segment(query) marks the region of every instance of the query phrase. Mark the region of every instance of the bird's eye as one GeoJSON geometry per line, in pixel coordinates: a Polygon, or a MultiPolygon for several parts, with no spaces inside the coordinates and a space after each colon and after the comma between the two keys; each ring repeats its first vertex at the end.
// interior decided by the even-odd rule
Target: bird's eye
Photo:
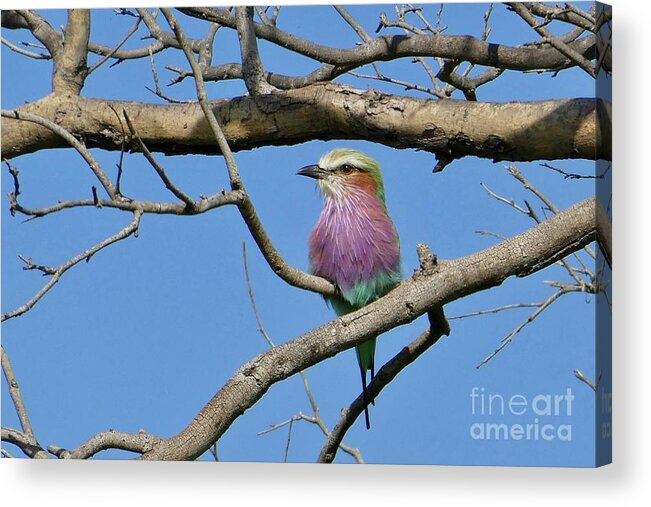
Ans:
{"type": "Polygon", "coordinates": [[[345,165],[341,166],[341,171],[345,173],[345,174],[349,174],[353,172],[354,171],[354,167],[349,164],[343,164],[345,165]]]}

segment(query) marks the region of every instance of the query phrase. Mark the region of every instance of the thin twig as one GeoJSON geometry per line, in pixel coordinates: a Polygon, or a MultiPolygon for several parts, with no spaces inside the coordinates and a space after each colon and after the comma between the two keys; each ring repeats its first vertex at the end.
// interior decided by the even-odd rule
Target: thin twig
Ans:
{"type": "Polygon", "coordinates": [[[131,135],[135,140],[140,150],[163,182],[168,190],[178,198],[185,203],[188,208],[192,211],[196,211],[199,204],[181,190],[170,180],[165,171],[156,160],[140,137],[126,111],[127,110],[123,110],[123,114],[131,135]]]}
{"type": "Polygon", "coordinates": [[[361,79],[369,79],[381,81],[401,86],[407,91],[412,90],[421,92],[444,99],[444,97],[441,92],[409,82],[396,79],[380,74],[373,75],[360,73],[355,71],[349,71],[348,74],[361,79]]]}
{"type": "Polygon", "coordinates": [[[499,201],[504,203],[510,206],[519,212],[529,216],[529,212],[520,206],[512,199],[508,199],[498,194],[491,190],[482,182],[480,184],[485,191],[491,196],[499,201]]]}
{"type": "Polygon", "coordinates": [[[31,299],[18,308],[3,315],[1,320],[4,321],[23,314],[30,310],[60,279],[63,274],[69,269],[84,260],[88,261],[95,254],[104,248],[114,243],[124,239],[137,232],[142,214],[142,210],[134,210],[134,218],[127,226],[114,235],[105,239],[56,268],[50,279],[31,299]]]}
{"type": "Polygon", "coordinates": [[[289,423],[288,427],[288,431],[285,449],[283,462],[287,463],[289,451],[291,440],[292,431],[294,419],[292,418],[289,423]]]}
{"type": "Polygon", "coordinates": [[[214,443],[210,448],[210,452],[214,459],[214,461],[218,462],[220,461],[217,450],[217,443],[214,443]]]}
{"type": "Polygon", "coordinates": [[[448,320],[454,320],[461,319],[478,316],[497,313],[506,310],[521,308],[540,307],[543,303],[518,303],[514,304],[509,304],[494,308],[485,310],[478,311],[451,317],[448,317],[448,320]]]}
{"type": "Polygon", "coordinates": [[[194,101],[188,100],[184,100],[176,99],[167,95],[163,93],[159,83],[158,73],[157,72],[153,55],[153,53],[150,48],[149,54],[150,64],[154,81],[155,89],[156,90],[152,90],[149,86],[145,86],[146,89],[166,101],[170,103],[177,103],[184,104],[191,103],[194,101]]]}
{"type": "Polygon", "coordinates": [[[604,173],[597,175],[583,175],[575,173],[571,173],[547,163],[541,163],[540,166],[550,169],[554,171],[563,175],[565,179],[603,179],[605,175],[604,173]]]}
{"type": "Polygon", "coordinates": [[[258,311],[252,284],[251,282],[248,264],[248,259],[245,240],[242,243],[242,251],[245,274],[246,281],[250,300],[259,331],[267,342],[270,347],[275,347],[275,344],[266,331],[261,319],[258,311]]]}
{"type": "Polygon", "coordinates": [[[138,29],[142,20],[142,16],[138,16],[138,19],[114,47],[107,53],[89,69],[87,75],[89,75],[111,58],[127,41],[138,29]]]}
{"type": "Polygon", "coordinates": [[[505,236],[491,231],[485,230],[478,230],[474,232],[481,235],[483,235],[492,236],[501,240],[505,240],[508,238],[505,236]]]}
{"type": "Polygon", "coordinates": [[[584,287],[578,286],[565,286],[554,293],[541,304],[524,322],[519,325],[504,338],[502,340],[497,348],[490,354],[483,359],[476,367],[479,368],[491,360],[510,343],[516,335],[524,329],[527,325],[531,323],[541,314],[562,296],[570,292],[580,292],[584,291],[584,287]]]}
{"type": "Polygon", "coordinates": [[[21,205],[15,200],[11,202],[12,209],[30,217],[28,220],[46,216],[63,210],[81,207],[107,207],[132,212],[139,210],[144,213],[155,214],[168,214],[177,215],[200,214],[225,205],[236,205],[244,196],[242,191],[220,191],[210,196],[201,198],[196,209],[191,209],[183,202],[169,202],[128,200],[115,201],[103,199],[83,199],[67,201],[61,201],[51,206],[43,208],[28,208],[21,205]]]}
{"type": "MultiPolygon", "coordinates": [[[[356,33],[362,40],[363,42],[368,43],[371,39],[371,38],[361,25],[348,11],[344,6],[338,5],[333,5],[334,8],[356,33]]],[[[375,72],[377,76],[381,76],[382,74],[376,62],[372,62],[371,65],[375,72]]]]}
{"type": "MultiPolygon", "coordinates": [[[[520,171],[514,164],[507,167],[507,169],[511,175],[524,185],[523,186],[541,200],[553,214],[558,214],[560,210],[555,206],[551,200],[547,198],[544,194],[528,181],[520,171]]],[[[593,259],[596,258],[594,251],[587,245],[584,249],[593,259]]]]}
{"type": "Polygon", "coordinates": [[[15,45],[3,37],[1,39],[2,44],[3,44],[13,51],[23,56],[26,56],[35,59],[41,59],[48,60],[53,59],[51,55],[43,53],[38,53],[27,50],[15,45]]]}
{"type": "Polygon", "coordinates": [[[599,373],[596,383],[592,383],[579,369],[575,369],[574,372],[576,378],[583,382],[587,385],[595,392],[596,392],[600,383],[601,379],[601,373],[599,373]]]}

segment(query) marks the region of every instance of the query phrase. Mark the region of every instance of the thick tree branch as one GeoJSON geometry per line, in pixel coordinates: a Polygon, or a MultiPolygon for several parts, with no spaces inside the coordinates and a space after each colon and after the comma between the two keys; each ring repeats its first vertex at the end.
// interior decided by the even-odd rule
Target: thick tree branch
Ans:
{"type": "MultiPolygon", "coordinates": [[[[81,155],[95,175],[111,199],[113,200],[118,197],[117,190],[108,177],[100,165],[90,152],[86,146],[67,130],[59,125],[54,121],[32,113],[18,110],[3,110],[1,111],[2,118],[9,118],[18,121],[30,122],[45,128],[68,144],[67,145],[72,147],[81,155]]],[[[62,100],[68,101],[69,97],[62,100]]]]}
{"type": "Polygon", "coordinates": [[[260,57],[256,38],[253,27],[253,7],[240,6],[236,8],[236,14],[237,30],[239,35],[241,52],[243,78],[250,95],[254,96],[269,93],[274,89],[265,81],[265,72],[260,57]]]}
{"type": "Polygon", "coordinates": [[[113,449],[117,449],[134,452],[142,454],[151,450],[156,443],[160,441],[158,437],[142,432],[133,434],[110,430],[94,435],[94,436],[76,449],[70,450],[59,448],[55,446],[49,446],[48,450],[61,459],[87,459],[104,450],[113,449]]]}
{"type": "MultiPolygon", "coordinates": [[[[269,25],[254,23],[255,34],[261,38],[324,63],[352,68],[378,61],[386,61],[404,57],[429,56],[462,61],[468,61],[475,64],[514,70],[559,70],[576,64],[573,60],[559,53],[553,48],[529,47],[511,47],[488,43],[469,36],[424,35],[396,36],[386,36],[372,39],[358,47],[347,49],[338,49],[317,44],[269,25]]],[[[181,12],[190,16],[209,20],[230,28],[236,28],[236,18],[226,10],[214,8],[179,8],[181,12]]],[[[571,49],[586,57],[593,57],[595,49],[595,38],[593,34],[568,45],[571,49]]]]}
{"type": "Polygon", "coordinates": [[[35,438],[25,433],[12,428],[8,428],[2,427],[1,432],[1,440],[17,446],[29,457],[35,459],[46,459],[51,457],[46,450],[42,448],[35,438]]]}
{"type": "Polygon", "coordinates": [[[524,276],[543,268],[594,240],[596,224],[595,198],[591,198],[573,206],[523,233],[478,253],[451,261],[439,262],[435,269],[419,271],[382,298],[361,309],[330,322],[296,339],[265,352],[243,365],[197,415],[191,423],[177,435],[160,441],[151,451],[143,454],[142,459],[165,460],[193,459],[205,452],[228,428],[236,418],[258,401],[272,385],[310,366],[397,326],[410,322],[432,309],[464,296],[499,285],[510,276],[524,276]]]}
{"type": "MultiPolygon", "coordinates": [[[[24,25],[10,15],[7,17],[15,21],[15,26],[23,28],[28,28],[36,39],[40,41],[47,49],[53,58],[56,58],[62,47],[62,35],[55,30],[42,16],[30,10],[18,10],[14,12],[24,20],[24,25]]],[[[3,25],[4,27],[5,14],[3,12],[3,25]]]]}
{"type": "MultiPolygon", "coordinates": [[[[398,148],[416,148],[452,159],[470,155],[497,160],[531,161],[575,158],[611,160],[611,104],[595,99],[569,99],[532,102],[494,103],[419,99],[370,91],[363,91],[340,85],[326,84],[251,98],[245,97],[210,102],[231,149],[235,151],[269,145],[290,145],[312,140],[363,139],[398,148]]],[[[53,121],[76,137],[83,138],[87,146],[113,150],[121,150],[123,137],[122,127],[114,111],[126,110],[142,140],[152,152],[159,151],[167,154],[220,153],[213,134],[199,104],[152,105],[139,103],[51,96],[21,107],[16,111],[34,114],[53,121]]],[[[45,128],[11,118],[2,118],[2,157],[9,158],[43,149],[68,146],[64,139],[45,128]]]]}
{"type": "Polygon", "coordinates": [[[54,57],[53,90],[54,94],[68,94],[79,95],[88,72],[87,64],[88,47],[90,31],[90,9],[70,9],[68,13],[67,25],[64,30],[64,43],[59,51],[54,57]]]}

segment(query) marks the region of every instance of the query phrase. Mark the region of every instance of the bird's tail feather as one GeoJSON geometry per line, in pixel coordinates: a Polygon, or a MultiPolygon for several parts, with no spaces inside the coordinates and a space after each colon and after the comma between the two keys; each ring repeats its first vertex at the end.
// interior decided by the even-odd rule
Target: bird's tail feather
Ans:
{"type": "MultiPolygon", "coordinates": [[[[371,382],[372,382],[375,376],[375,372],[374,363],[372,360],[370,369],[371,377],[371,382]]],[[[373,397],[370,402],[371,402],[372,405],[375,406],[375,397],[373,397]]]]}
{"type": "Polygon", "coordinates": [[[362,379],[363,395],[366,424],[367,429],[370,429],[370,422],[368,408],[369,401],[374,406],[375,402],[374,398],[369,400],[369,397],[366,380],[366,373],[369,369],[371,373],[371,382],[375,375],[374,359],[376,344],[376,339],[372,338],[356,347],[356,351],[362,379]]]}
{"type": "Polygon", "coordinates": [[[368,408],[368,394],[366,380],[366,375],[364,371],[361,371],[363,391],[363,399],[364,405],[365,421],[367,430],[370,430],[370,420],[368,408]]]}

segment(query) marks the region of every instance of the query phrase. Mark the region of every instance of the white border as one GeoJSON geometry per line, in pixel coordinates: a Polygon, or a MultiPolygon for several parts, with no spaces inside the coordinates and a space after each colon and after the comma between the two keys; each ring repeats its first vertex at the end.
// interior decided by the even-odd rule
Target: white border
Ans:
{"type": "MultiPolygon", "coordinates": [[[[647,10],[642,0],[611,0],[614,7],[614,134],[615,138],[614,185],[615,242],[614,315],[614,464],[598,470],[427,466],[384,466],[259,464],[80,462],[50,463],[0,459],[0,495],[5,506],[46,501],[51,504],[84,505],[89,503],[102,505],[131,504],[145,500],[149,504],[161,505],[198,503],[280,505],[321,503],[365,506],[385,504],[404,505],[420,500],[432,505],[523,505],[578,505],[639,504],[638,498],[650,497],[649,451],[650,399],[648,391],[651,334],[649,330],[649,250],[640,241],[648,235],[647,206],[649,199],[649,128],[647,10]]],[[[65,2],[27,0],[32,8],[64,6],[107,7],[116,6],[116,2],[69,0],[65,2]]],[[[25,7],[22,2],[1,0],[0,8],[25,7]]],[[[137,1],[138,6],[159,6],[158,2],[137,1]]],[[[202,2],[180,1],[176,5],[192,5],[202,2]]]]}

